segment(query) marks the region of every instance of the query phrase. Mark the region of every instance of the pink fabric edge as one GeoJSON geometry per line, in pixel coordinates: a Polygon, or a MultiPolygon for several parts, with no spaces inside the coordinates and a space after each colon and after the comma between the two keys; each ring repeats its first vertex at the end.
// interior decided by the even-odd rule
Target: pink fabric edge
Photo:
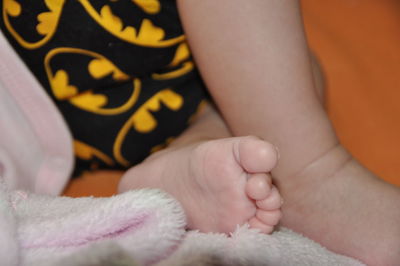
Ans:
{"type": "Polygon", "coordinates": [[[92,226],[90,231],[80,230],[79,223],[77,228],[72,228],[68,231],[60,232],[59,235],[51,236],[53,238],[49,239],[45,238],[37,240],[37,243],[25,243],[23,238],[21,241],[21,247],[29,249],[48,248],[76,248],[90,245],[91,244],[109,239],[117,240],[117,239],[126,237],[142,229],[147,222],[148,224],[150,219],[154,219],[155,217],[149,213],[144,212],[140,212],[121,221],[116,221],[112,224],[107,224],[100,227],[92,226]]]}
{"type": "Polygon", "coordinates": [[[72,138],[67,126],[61,115],[54,104],[34,77],[13,49],[0,30],[0,59],[6,63],[0,72],[0,77],[6,89],[13,97],[21,110],[29,122],[34,133],[45,153],[45,157],[35,180],[33,191],[37,193],[56,195],[61,193],[70,176],[73,166],[73,153],[72,138]]]}

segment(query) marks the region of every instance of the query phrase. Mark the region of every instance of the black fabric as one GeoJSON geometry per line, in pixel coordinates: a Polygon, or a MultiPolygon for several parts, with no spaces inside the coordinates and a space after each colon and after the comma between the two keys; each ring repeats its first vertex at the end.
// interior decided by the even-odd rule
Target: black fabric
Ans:
{"type": "Polygon", "coordinates": [[[195,113],[200,103],[206,98],[204,86],[198,73],[195,69],[185,41],[175,2],[168,0],[163,1],[151,0],[144,1],[100,0],[39,0],[35,1],[3,0],[1,3],[2,15],[0,27],[14,48],[54,101],[63,115],[74,137],[76,160],[75,176],[83,171],[95,168],[110,169],[124,169],[140,162],[153,151],[168,143],[172,137],[179,135],[188,125],[190,119],[195,113]]]}

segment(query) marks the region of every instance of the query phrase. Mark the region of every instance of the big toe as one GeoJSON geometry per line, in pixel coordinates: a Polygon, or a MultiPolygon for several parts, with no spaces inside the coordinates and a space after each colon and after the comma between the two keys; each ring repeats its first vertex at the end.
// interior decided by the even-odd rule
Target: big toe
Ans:
{"type": "Polygon", "coordinates": [[[278,161],[278,152],[275,146],[254,136],[250,136],[246,137],[242,137],[235,147],[235,154],[236,158],[243,168],[249,173],[263,173],[270,172],[276,165],[278,161]]]}

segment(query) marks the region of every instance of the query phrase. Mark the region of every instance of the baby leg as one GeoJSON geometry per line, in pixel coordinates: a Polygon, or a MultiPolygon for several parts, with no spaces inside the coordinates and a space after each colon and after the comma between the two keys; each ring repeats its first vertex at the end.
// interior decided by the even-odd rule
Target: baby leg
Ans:
{"type": "Polygon", "coordinates": [[[194,57],[205,82],[234,136],[254,134],[270,141],[279,147],[281,156],[279,164],[272,172],[275,182],[285,200],[282,224],[315,240],[336,252],[355,257],[370,265],[397,265],[400,260],[400,189],[383,182],[362,166],[340,144],[315,88],[307,43],[302,25],[299,1],[271,1],[255,0],[245,4],[230,0],[210,1],[183,0],[178,2],[182,19],[194,57]]]}

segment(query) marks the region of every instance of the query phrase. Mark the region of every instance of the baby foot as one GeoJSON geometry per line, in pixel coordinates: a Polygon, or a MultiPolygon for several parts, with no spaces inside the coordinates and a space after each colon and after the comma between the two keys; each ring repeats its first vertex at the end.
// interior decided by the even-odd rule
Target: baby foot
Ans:
{"type": "Polygon", "coordinates": [[[204,232],[218,232],[229,233],[235,230],[236,226],[248,223],[252,228],[256,228],[265,233],[270,233],[281,218],[281,197],[276,187],[272,185],[269,173],[275,166],[277,162],[277,152],[273,145],[254,137],[236,137],[202,142],[181,148],[170,148],[155,154],[141,164],[130,169],[124,176],[120,184],[120,191],[145,187],[160,188],[174,196],[182,205],[185,210],[188,221],[188,227],[192,229],[198,229],[204,232]]]}

